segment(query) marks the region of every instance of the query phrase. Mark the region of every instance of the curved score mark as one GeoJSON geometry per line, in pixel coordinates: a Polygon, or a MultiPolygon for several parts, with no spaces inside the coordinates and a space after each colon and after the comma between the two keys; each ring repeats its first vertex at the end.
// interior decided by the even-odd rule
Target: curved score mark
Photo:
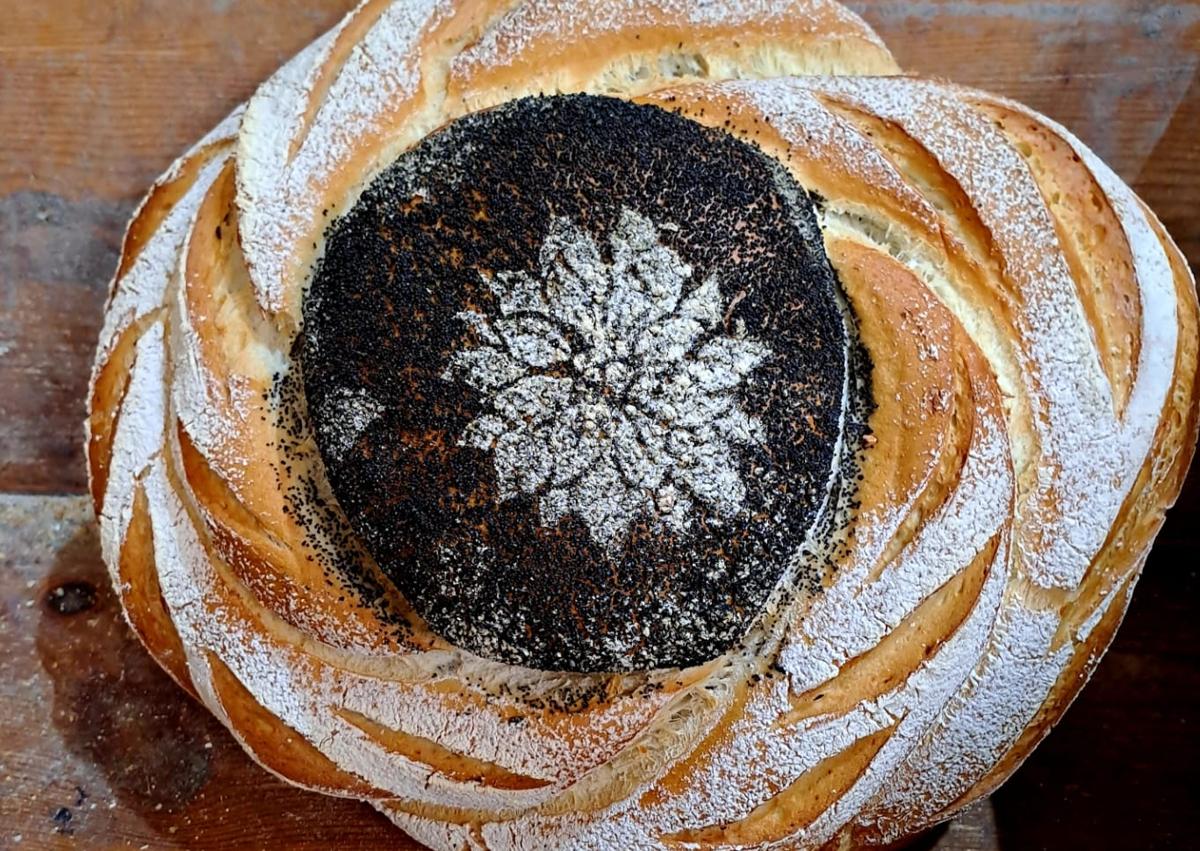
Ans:
{"type": "Polygon", "coordinates": [[[909,270],[891,256],[850,238],[828,238],[827,250],[857,317],[863,341],[872,354],[876,409],[868,423],[877,442],[870,452],[860,498],[868,510],[878,504],[885,510],[907,503],[908,509],[873,568],[869,579],[876,579],[921,532],[927,522],[958,485],[975,430],[976,414],[973,403],[971,367],[962,349],[970,344],[951,314],[909,270]]]}
{"type": "Polygon", "coordinates": [[[392,0],[368,0],[349,13],[338,27],[336,39],[329,49],[319,73],[307,94],[307,104],[296,133],[289,144],[287,162],[291,163],[308,136],[329,90],[339,77],[354,48],[366,35],[382,15],[392,4],[392,0]]]}
{"type": "Polygon", "coordinates": [[[183,474],[205,519],[205,526],[218,553],[261,602],[278,611],[290,610],[292,602],[288,589],[273,578],[288,571],[280,565],[288,565],[294,558],[288,545],[276,537],[248,507],[240,501],[226,482],[213,469],[201,452],[195,447],[182,422],[176,422],[183,474]]]}
{"type": "Polygon", "coordinates": [[[1001,105],[973,99],[970,105],[991,118],[1032,172],[1054,225],[1060,247],[1076,287],[1077,296],[1094,338],[1093,343],[1112,390],[1115,417],[1123,417],[1135,381],[1142,342],[1142,304],[1130,246],[1113,205],[1090,171],[1066,142],[1033,118],[1001,105]]]}
{"type": "Polygon", "coordinates": [[[780,840],[792,835],[810,825],[854,785],[896,729],[898,722],[856,741],[846,749],[817,763],[780,792],[755,808],[745,817],[737,821],[689,829],[660,837],[669,846],[686,843],[706,845],[752,845],[780,840]]]}
{"type": "Polygon", "coordinates": [[[641,796],[638,803],[644,808],[659,805],[671,797],[681,795],[691,786],[690,779],[704,771],[712,761],[718,749],[729,741],[732,735],[731,726],[742,716],[747,703],[751,696],[751,687],[743,680],[738,685],[729,706],[701,741],[687,756],[679,761],[641,796]]]}
{"type": "Polygon", "coordinates": [[[954,635],[973,609],[996,557],[1002,535],[998,531],[975,557],[969,565],[921,602],[904,621],[873,648],[845,663],[836,677],[802,694],[790,697],[792,710],[777,722],[777,726],[790,726],[814,716],[843,714],[862,702],[874,700],[904,682],[954,635]]]}
{"type": "Polygon", "coordinates": [[[157,308],[130,324],[119,333],[102,365],[97,371],[92,384],[89,402],[88,437],[86,456],[89,469],[89,487],[95,513],[99,517],[103,512],[114,443],[137,355],[138,343],[149,328],[162,317],[163,309],[157,308]]]}
{"type": "Polygon", "coordinates": [[[429,739],[390,728],[362,714],[346,708],[338,708],[334,713],[391,753],[428,767],[432,771],[459,782],[472,782],[489,788],[516,791],[534,790],[552,785],[553,781],[515,773],[497,764],[453,751],[429,739]]]}
{"type": "Polygon", "coordinates": [[[116,286],[133,266],[143,249],[178,203],[191,188],[205,166],[219,156],[225,155],[233,146],[232,138],[214,140],[178,162],[151,189],[127,227],[122,246],[121,257],[113,282],[116,286]]]}
{"type": "Polygon", "coordinates": [[[188,671],[186,652],[161,592],[155,561],[153,530],[144,488],[138,483],[134,488],[131,516],[117,562],[118,583],[114,583],[127,618],[135,633],[157,662],[177,683],[194,697],[199,698],[188,671]]]}
{"type": "Polygon", "coordinates": [[[213,651],[206,651],[212,689],[238,740],[262,765],[290,782],[312,789],[369,798],[387,798],[388,794],[339,767],[300,734],[260,704],[258,700],[213,651]]]}

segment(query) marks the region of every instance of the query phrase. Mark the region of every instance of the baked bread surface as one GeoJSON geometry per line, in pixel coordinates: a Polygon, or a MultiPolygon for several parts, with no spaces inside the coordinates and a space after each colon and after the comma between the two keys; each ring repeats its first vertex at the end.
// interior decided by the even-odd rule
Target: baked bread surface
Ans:
{"type": "Polygon", "coordinates": [[[1111,641],[1164,512],[1178,495],[1196,440],[1197,298],[1188,265],[1151,211],[1069,131],[1015,103],[947,83],[904,77],[870,29],[834,2],[424,2],[366,2],[284,68],[157,182],[129,225],[97,355],[87,418],[90,480],[107,563],[133,629],[164,668],[220,718],[256,760],[291,783],[372,802],[411,835],[434,848],[868,846],[889,844],[948,816],[1005,780],[1065,710],[1111,641]],[[842,408],[863,426],[837,443],[848,485],[830,493],[819,581],[811,588],[791,569],[745,633],[727,650],[684,668],[634,666],[616,673],[522,666],[464,651],[424,624],[338,505],[305,405],[297,354],[307,294],[333,232],[380,173],[422,140],[460,119],[525,97],[577,92],[627,100],[729,135],[771,158],[806,192],[867,368],[870,405],[842,408]]]}

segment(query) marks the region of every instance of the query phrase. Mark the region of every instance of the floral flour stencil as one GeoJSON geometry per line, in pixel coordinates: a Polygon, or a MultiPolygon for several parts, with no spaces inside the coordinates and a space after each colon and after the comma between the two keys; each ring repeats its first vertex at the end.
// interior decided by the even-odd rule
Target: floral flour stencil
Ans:
{"type": "Polygon", "coordinates": [[[761,343],[722,332],[723,303],[715,275],[688,289],[693,269],[660,242],[654,222],[625,207],[609,241],[612,262],[606,262],[595,239],[567,219],[554,218],[540,253],[540,275],[503,271],[490,281],[503,315],[492,320],[472,310],[460,314],[484,344],[455,353],[445,377],[460,377],[490,401],[490,410],[468,426],[461,443],[493,453],[502,499],[537,493],[542,521],[550,526],[569,513],[580,517],[598,543],[618,548],[635,519],[643,518],[681,533],[690,527],[697,501],[727,520],[743,507],[746,492],[738,467],[738,447],[763,442],[763,425],[740,409],[735,390],[771,352],[761,343]]]}

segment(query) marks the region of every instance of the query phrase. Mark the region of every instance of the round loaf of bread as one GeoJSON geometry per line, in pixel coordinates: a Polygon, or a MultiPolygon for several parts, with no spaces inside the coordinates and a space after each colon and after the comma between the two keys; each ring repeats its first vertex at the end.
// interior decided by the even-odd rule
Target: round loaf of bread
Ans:
{"type": "Polygon", "coordinates": [[[839,848],[885,846],[946,818],[1000,784],[1044,736],[1088,678],[1118,626],[1151,543],[1181,486],[1196,442],[1197,300],[1189,267],[1153,213],[1070,132],[1011,100],[900,74],[885,46],[860,19],[829,0],[399,0],[367,0],[279,72],[156,183],[129,226],[106,312],[89,398],[87,457],[106,561],[130,624],[161,665],[228,727],[252,757],[290,783],[368,801],[432,849],[756,847],[839,848]]]}

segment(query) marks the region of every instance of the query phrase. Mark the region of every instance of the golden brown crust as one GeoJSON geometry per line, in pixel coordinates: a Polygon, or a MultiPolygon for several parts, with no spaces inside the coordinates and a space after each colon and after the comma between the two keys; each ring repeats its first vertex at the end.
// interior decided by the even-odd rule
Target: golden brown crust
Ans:
{"type": "MultiPolygon", "coordinates": [[[[321,640],[336,644],[344,636],[395,647],[395,642],[367,605],[336,606],[338,597],[359,597],[358,591],[326,575],[307,541],[302,518],[289,513],[286,488],[302,473],[297,459],[283,459],[279,422],[271,406],[273,379],[270,365],[241,357],[254,340],[275,334],[250,291],[246,267],[237,243],[238,225],[232,160],[212,185],[197,212],[185,259],[180,320],[177,331],[196,341],[197,373],[204,377],[206,420],[238,420],[240,428],[220,431],[221,449],[195,444],[197,439],[178,423],[182,471],[201,508],[216,549],[241,581],[272,610],[280,612],[292,625],[309,630],[321,640]],[[324,611],[318,623],[305,614],[324,611]]],[[[428,648],[435,641],[431,636],[418,639],[428,648]]],[[[211,441],[213,436],[200,433],[199,438],[211,441]]]]}
{"type": "Polygon", "coordinates": [[[1062,608],[1059,635],[1066,642],[1105,594],[1115,595],[1120,603],[1109,608],[1084,642],[1076,645],[1071,659],[1048,698],[1006,757],[943,814],[947,818],[976,800],[988,796],[1010,776],[1052,728],[1086,684],[1121,623],[1127,603],[1153,541],[1165,518],[1165,513],[1179,495],[1194,454],[1200,422],[1200,407],[1196,403],[1200,312],[1197,308],[1196,284],[1184,257],[1152,213],[1147,210],[1154,231],[1169,256],[1178,301],[1180,332],[1173,380],[1153,445],[1108,540],[1093,561],[1087,577],[1073,599],[1062,608]]]}
{"type": "Polygon", "coordinates": [[[822,760],[787,786],[779,790],[743,818],[733,822],[713,824],[697,829],[691,829],[662,837],[667,847],[695,843],[717,847],[742,846],[782,841],[809,826],[840,798],[841,794],[857,781],[894,732],[894,726],[888,726],[856,741],[838,754],[822,760]]]}
{"type": "Polygon", "coordinates": [[[131,626],[138,637],[175,681],[193,696],[197,695],[187,667],[187,655],[162,596],[155,568],[153,532],[144,490],[140,486],[135,492],[131,518],[117,564],[117,582],[121,592],[124,609],[131,626]]]}
{"type": "Polygon", "coordinates": [[[1079,156],[1062,139],[1032,117],[997,104],[980,104],[980,109],[993,119],[1032,169],[1055,224],[1057,235],[1077,286],[1078,296],[1097,339],[1095,345],[1110,381],[1119,413],[1128,400],[1141,346],[1141,305],[1129,247],[1121,232],[1121,224],[1107,197],[1079,156]]]}
{"type": "Polygon", "coordinates": [[[111,350],[97,370],[90,393],[87,427],[88,442],[86,452],[89,470],[89,485],[94,509],[98,516],[103,510],[105,493],[112,456],[112,445],[119,419],[122,400],[127,388],[138,342],[147,325],[157,318],[151,314],[121,332],[111,350]]]}
{"type": "Polygon", "coordinates": [[[161,305],[155,305],[135,317],[116,313],[121,304],[114,304],[119,284],[124,280],[127,286],[134,265],[149,240],[161,230],[168,216],[197,182],[202,168],[214,159],[227,154],[230,146],[228,139],[219,138],[203,142],[176,163],[153,187],[138,207],[126,230],[119,265],[112,282],[107,306],[110,322],[114,319],[119,323],[102,341],[89,391],[86,453],[89,476],[89,487],[97,515],[102,512],[114,437],[122,403],[136,355],[137,341],[161,316],[161,305]]]}
{"type": "Polygon", "coordinates": [[[892,57],[860,20],[830,2],[736,4],[708,18],[680,0],[635,4],[608,18],[610,4],[476,0],[406,5],[370,0],[262,89],[248,108],[186,158],[152,191],[128,231],[89,399],[89,476],[113,575],[133,629],[170,674],[212,708],[262,764],[295,784],[371,800],[431,845],[720,845],[782,841],[797,847],[883,846],[984,796],[1014,770],[1077,695],[1116,630],[1148,549],[1181,485],[1197,441],[1197,304],[1190,270],[1158,221],[1082,146],[1050,121],[988,95],[911,79],[764,79],[810,71],[893,72],[892,57]],[[551,675],[474,659],[429,633],[360,545],[346,544],[369,582],[355,585],[323,563],[321,548],[348,527],[334,503],[320,519],[294,512],[286,494],[299,487],[332,501],[311,434],[277,416],[309,265],[322,249],[321,231],[391,156],[462,113],[541,91],[603,92],[659,105],[758,145],[815,196],[825,244],[871,359],[875,403],[857,465],[854,518],[820,594],[799,594],[743,648],[693,670],[624,675],[551,675]],[[1095,426],[1102,466],[1069,434],[1095,426]],[[1096,527],[1062,547],[1071,515],[1096,527]],[[1060,361],[1075,361],[1079,377],[1066,381],[1060,361]]]}
{"type": "Polygon", "coordinates": [[[495,789],[520,790],[540,789],[551,785],[552,781],[515,773],[494,763],[450,751],[430,739],[387,728],[362,714],[348,710],[342,710],[338,713],[351,724],[384,746],[388,751],[413,761],[437,767],[440,773],[457,781],[475,783],[495,789]]]}
{"type": "Polygon", "coordinates": [[[218,140],[204,144],[183,159],[160,181],[152,189],[142,202],[126,230],[119,263],[114,282],[124,277],[135,263],[149,239],[159,230],[169,212],[181,201],[187,191],[196,181],[202,166],[228,148],[228,140],[218,140]]]}
{"type": "Polygon", "coordinates": [[[899,70],[887,49],[861,21],[834,2],[793,2],[762,9],[730,3],[724,14],[714,8],[691,16],[681,14],[688,5],[665,0],[629,5],[617,12],[608,0],[537,0],[520,5],[491,23],[487,31],[453,62],[447,86],[449,97],[467,111],[529,93],[598,92],[620,96],[636,93],[645,80],[658,79],[668,84],[698,79],[743,78],[791,73],[856,73],[889,74],[899,70]]]}
{"type": "Polygon", "coordinates": [[[384,793],[339,768],[302,736],[281,722],[276,716],[264,709],[223,662],[212,653],[207,658],[214,695],[238,739],[259,763],[289,782],[334,794],[368,798],[379,797],[384,793]]]}

